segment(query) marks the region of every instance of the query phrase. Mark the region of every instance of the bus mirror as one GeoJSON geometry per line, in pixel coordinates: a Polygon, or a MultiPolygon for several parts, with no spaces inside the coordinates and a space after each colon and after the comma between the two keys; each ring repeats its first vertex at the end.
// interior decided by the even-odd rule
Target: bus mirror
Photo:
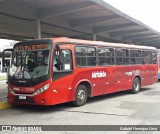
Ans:
{"type": "Polygon", "coordinates": [[[8,52],[12,52],[14,50],[12,49],[5,49],[2,53],[2,65],[6,64],[5,63],[5,53],[8,52]]]}

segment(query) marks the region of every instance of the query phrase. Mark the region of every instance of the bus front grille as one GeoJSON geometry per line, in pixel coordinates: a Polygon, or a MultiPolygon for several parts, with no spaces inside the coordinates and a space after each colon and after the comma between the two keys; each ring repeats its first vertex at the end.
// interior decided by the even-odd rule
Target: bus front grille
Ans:
{"type": "Polygon", "coordinates": [[[14,102],[17,103],[22,102],[31,103],[35,103],[34,99],[29,97],[26,97],[26,99],[19,99],[19,96],[15,96],[14,98],[14,102]]]}

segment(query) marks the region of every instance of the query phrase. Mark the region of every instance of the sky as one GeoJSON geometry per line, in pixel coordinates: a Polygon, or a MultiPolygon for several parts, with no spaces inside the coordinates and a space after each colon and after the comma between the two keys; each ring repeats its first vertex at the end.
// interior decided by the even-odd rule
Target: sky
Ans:
{"type": "Polygon", "coordinates": [[[0,39],[0,51],[1,53],[4,49],[11,48],[13,47],[10,45],[13,45],[14,42],[16,42],[12,40],[0,39]]]}
{"type": "Polygon", "coordinates": [[[109,4],[126,14],[142,22],[148,26],[159,32],[160,32],[160,0],[103,0],[105,1],[109,4]]]}

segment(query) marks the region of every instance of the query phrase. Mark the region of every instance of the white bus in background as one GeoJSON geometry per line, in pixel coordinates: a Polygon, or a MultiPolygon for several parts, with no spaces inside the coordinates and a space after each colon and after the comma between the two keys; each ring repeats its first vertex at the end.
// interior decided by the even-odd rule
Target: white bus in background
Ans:
{"type": "MultiPolygon", "coordinates": [[[[0,53],[4,52],[3,51],[3,50],[13,48],[13,46],[19,41],[10,40],[4,40],[0,39],[0,53]],[[8,41],[8,43],[6,42],[8,41]]],[[[5,59],[4,66],[2,60],[2,56],[0,56],[0,73],[7,72],[7,67],[9,66],[11,58],[11,55],[9,54],[7,54],[7,57],[5,59]]]]}
{"type": "Polygon", "coordinates": [[[0,58],[0,74],[2,71],[2,58],[0,58]]]}
{"type": "Polygon", "coordinates": [[[158,80],[160,80],[160,50],[159,48],[157,52],[158,54],[158,63],[159,67],[158,72],[158,80]]]}
{"type": "Polygon", "coordinates": [[[5,60],[5,62],[3,66],[2,57],[0,57],[0,73],[5,72],[7,72],[7,69],[10,63],[11,57],[7,57],[5,60]]]}

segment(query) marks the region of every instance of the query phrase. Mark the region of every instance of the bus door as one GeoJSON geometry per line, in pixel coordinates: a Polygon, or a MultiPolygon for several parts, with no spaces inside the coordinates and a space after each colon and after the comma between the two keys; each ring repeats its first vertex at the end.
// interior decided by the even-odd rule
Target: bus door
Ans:
{"type": "Polygon", "coordinates": [[[53,92],[56,94],[57,94],[54,99],[60,102],[63,102],[67,100],[71,99],[70,93],[72,90],[71,91],[72,79],[71,75],[73,72],[73,66],[72,53],[70,49],[60,49],[58,45],[57,45],[53,55],[53,76],[52,80],[55,82],[52,85],[53,92]]]}

